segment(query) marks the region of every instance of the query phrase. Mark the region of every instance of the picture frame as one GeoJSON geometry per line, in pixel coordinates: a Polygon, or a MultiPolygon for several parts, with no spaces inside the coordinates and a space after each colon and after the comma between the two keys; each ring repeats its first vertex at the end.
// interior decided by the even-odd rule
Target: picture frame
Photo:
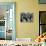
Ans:
{"type": "Polygon", "coordinates": [[[39,4],[46,4],[46,0],[39,0],[39,4]]]}
{"type": "Polygon", "coordinates": [[[14,40],[15,42],[16,38],[16,33],[15,35],[16,29],[15,28],[17,27],[13,25],[17,24],[15,22],[15,18],[16,12],[15,14],[16,8],[16,2],[0,2],[0,40],[14,40]]]}
{"type": "Polygon", "coordinates": [[[39,11],[39,35],[40,35],[46,32],[46,11],[39,11]]]}

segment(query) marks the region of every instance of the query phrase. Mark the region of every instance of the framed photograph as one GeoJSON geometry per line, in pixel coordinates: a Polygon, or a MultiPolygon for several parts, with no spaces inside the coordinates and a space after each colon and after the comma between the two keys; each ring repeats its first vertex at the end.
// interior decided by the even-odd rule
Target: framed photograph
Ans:
{"type": "Polygon", "coordinates": [[[40,35],[46,32],[46,11],[39,11],[39,35],[40,35]]]}
{"type": "Polygon", "coordinates": [[[46,0],[39,0],[39,4],[46,4],[46,0]]]}
{"type": "Polygon", "coordinates": [[[15,40],[15,25],[14,27],[15,23],[15,12],[16,8],[15,10],[16,4],[15,2],[0,2],[0,40],[15,40]]]}
{"type": "Polygon", "coordinates": [[[28,13],[30,12],[24,13],[24,12],[20,14],[20,22],[33,22],[33,13],[28,13]]]}

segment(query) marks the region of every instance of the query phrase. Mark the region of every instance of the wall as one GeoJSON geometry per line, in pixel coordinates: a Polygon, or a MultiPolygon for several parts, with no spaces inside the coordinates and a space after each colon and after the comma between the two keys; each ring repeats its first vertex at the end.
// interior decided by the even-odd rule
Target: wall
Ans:
{"type": "Polygon", "coordinates": [[[38,36],[39,32],[39,10],[45,10],[46,6],[46,4],[44,8],[43,6],[45,5],[40,5],[38,4],[38,0],[2,0],[4,1],[0,1],[1,2],[16,2],[16,37],[19,38],[26,38],[24,37],[29,38],[36,38],[38,36]],[[33,13],[33,22],[29,23],[21,23],[20,20],[20,13],[22,12],[28,12],[33,13]]]}
{"type": "Polygon", "coordinates": [[[46,4],[41,4],[39,5],[40,11],[46,11],[46,4]]]}
{"type": "MultiPolygon", "coordinates": [[[[38,1],[36,0],[37,1],[33,0],[19,0],[18,2],[18,6],[17,13],[18,11],[17,16],[18,14],[17,19],[17,37],[20,38],[26,38],[24,37],[29,38],[36,38],[38,35],[39,30],[38,21],[39,17],[38,19],[39,16],[38,15],[39,8],[38,7],[38,3],[37,5],[38,1]],[[33,22],[29,23],[21,23],[20,20],[20,13],[23,12],[28,12],[33,13],[34,18],[33,16],[33,22]]],[[[16,3],[17,3],[17,2],[16,1],[16,3]]]]}

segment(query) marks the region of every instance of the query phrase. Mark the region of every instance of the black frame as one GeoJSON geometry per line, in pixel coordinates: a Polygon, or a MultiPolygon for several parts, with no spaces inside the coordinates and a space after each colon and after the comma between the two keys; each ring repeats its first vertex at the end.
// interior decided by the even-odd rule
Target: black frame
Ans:
{"type": "Polygon", "coordinates": [[[40,11],[39,13],[39,37],[40,35],[40,11]]]}
{"type": "Polygon", "coordinates": [[[40,12],[43,13],[41,12],[46,12],[46,11],[39,11],[39,37],[41,32],[40,31],[40,25],[46,25],[46,24],[40,24],[40,12]]]}

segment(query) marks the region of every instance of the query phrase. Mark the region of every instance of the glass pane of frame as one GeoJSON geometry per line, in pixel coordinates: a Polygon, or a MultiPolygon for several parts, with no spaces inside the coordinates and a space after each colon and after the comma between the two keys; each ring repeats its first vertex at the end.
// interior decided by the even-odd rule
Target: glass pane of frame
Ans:
{"type": "Polygon", "coordinates": [[[40,14],[40,24],[46,24],[46,11],[42,11],[38,14],[40,14]]]}
{"type": "Polygon", "coordinates": [[[45,33],[46,31],[46,25],[40,25],[40,29],[41,33],[45,33]]]}
{"type": "Polygon", "coordinates": [[[0,32],[0,40],[5,40],[5,32],[0,32]]]}

